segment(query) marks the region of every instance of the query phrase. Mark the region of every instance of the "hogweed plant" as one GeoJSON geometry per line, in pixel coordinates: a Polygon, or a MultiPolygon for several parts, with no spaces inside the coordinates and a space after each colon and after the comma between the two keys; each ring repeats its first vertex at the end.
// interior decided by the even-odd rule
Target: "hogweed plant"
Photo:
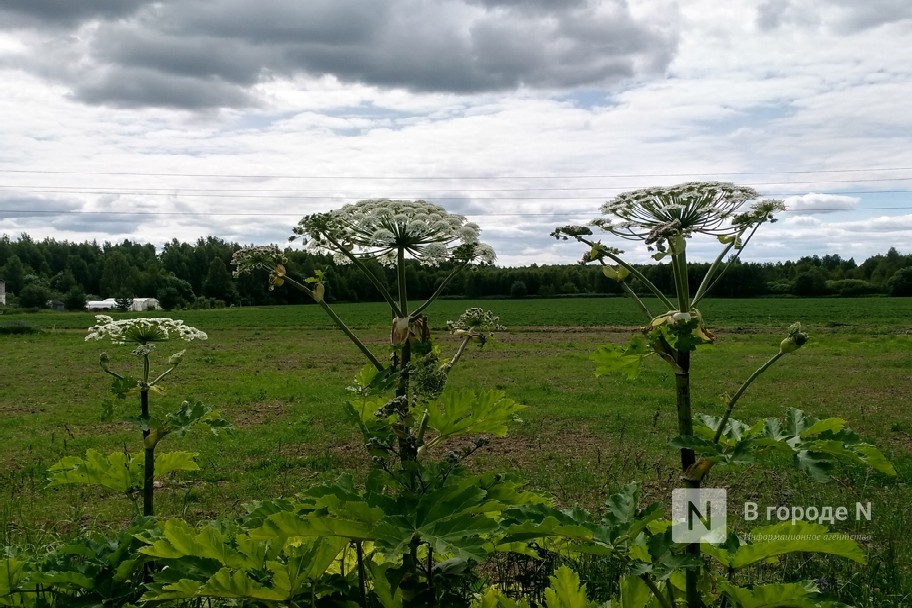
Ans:
{"type": "MultiPolygon", "coordinates": [[[[455,353],[447,358],[434,342],[426,312],[455,276],[471,265],[494,262],[494,250],[479,240],[479,227],[431,202],[384,200],[364,200],[333,211],[305,216],[293,230],[292,241],[302,239],[308,251],[331,254],[338,264],[355,264],[386,302],[390,312],[390,336],[387,355],[374,354],[326,301],[327,279],[323,271],[302,279],[289,276],[286,255],[276,246],[245,248],[234,254],[235,276],[258,271],[267,273],[270,289],[285,285],[306,292],[368,360],[356,377],[346,412],[360,430],[374,465],[363,490],[355,489],[350,476],[343,475],[335,484],[306,490],[295,501],[259,507],[238,544],[267,540],[276,568],[293,567],[302,547],[286,544],[291,538],[314,537],[307,549],[325,557],[320,566],[279,589],[274,586],[261,597],[288,600],[308,589],[313,594],[327,593],[323,573],[335,561],[349,576],[358,605],[420,606],[451,602],[458,586],[452,582],[472,577],[473,566],[497,548],[496,536],[509,508],[545,502],[544,498],[521,489],[522,484],[506,475],[469,475],[461,463],[487,442],[487,436],[503,436],[522,407],[499,391],[444,391],[448,375],[472,343],[483,345],[501,325],[492,312],[472,307],[447,327],[460,341],[455,353]],[[409,301],[406,264],[448,265],[452,268],[429,299],[414,305],[409,301]],[[394,270],[395,282],[392,286],[366,262],[372,261],[394,270]],[[445,445],[450,448],[441,455],[431,455],[445,445]],[[348,545],[354,552],[354,559],[342,550],[348,545]]],[[[207,581],[188,581],[161,588],[166,597],[192,597],[179,594],[193,588],[193,598],[224,591],[225,580],[214,573],[207,581]]],[[[245,587],[255,576],[250,565],[231,569],[236,597],[251,597],[245,587]]],[[[159,559],[173,554],[168,542],[150,538],[146,553],[159,559]]]]}
{"type": "MultiPolygon", "coordinates": [[[[645,357],[658,356],[674,371],[678,435],[671,444],[680,450],[681,483],[684,489],[698,490],[714,465],[750,463],[760,452],[779,449],[792,455],[797,465],[819,481],[828,478],[837,460],[860,462],[887,475],[896,473],[880,452],[843,427],[846,422],[838,419],[817,420],[798,410],[788,410],[785,422],[772,418],[751,426],[731,417],[736,404],[751,384],[772,365],[807,342],[808,336],[797,323],[790,327],[777,352],[742,384],[734,396],[724,396],[725,409],[721,417],[703,416],[697,425],[691,402],[691,355],[695,350],[716,340],[697,306],[752,239],[762,224],[775,221],[775,214],[786,209],[780,200],[761,200],[753,189],[728,183],[705,182],[644,189],[622,194],[602,206],[603,217],[592,222],[592,226],[564,226],[551,233],[560,240],[573,239],[589,247],[581,263],[599,262],[606,277],[616,281],[642,312],[647,323],[626,347],[604,346],[593,355],[597,375],[619,371],[634,379],[645,357]],[[595,239],[593,226],[613,236],[646,244],[656,261],[668,260],[674,280],[674,295],[666,295],[624,258],[622,250],[595,239]],[[695,292],[691,293],[687,249],[689,240],[696,235],[716,237],[722,248],[708,268],[695,292]],[[630,285],[633,278],[666,309],[653,312],[630,285]]],[[[701,548],[700,542],[688,542],[681,553],[672,541],[672,522],[660,520],[660,510],[655,506],[639,512],[636,507],[638,492],[633,484],[609,501],[612,510],[604,521],[621,528],[607,540],[629,560],[630,575],[621,582],[622,595],[629,599],[623,606],[699,607],[717,603],[724,606],[786,605],[822,606],[815,584],[739,587],[732,582],[736,570],[763,559],[795,551],[814,551],[862,560],[864,555],[853,541],[814,540],[747,544],[731,533],[722,547],[701,548]],[[726,576],[704,561],[707,554],[723,566],[726,576]]],[[[776,537],[788,532],[798,538],[820,536],[825,527],[810,524],[790,530],[776,530],[776,537]]]]}
{"type": "MultiPolygon", "coordinates": [[[[160,384],[182,363],[186,349],[170,354],[164,371],[156,374],[152,372],[152,359],[158,344],[178,339],[187,342],[207,339],[207,334],[178,320],[167,318],[132,318],[116,320],[106,315],[96,315],[96,325],[89,329],[85,341],[109,341],[112,345],[134,347],[131,354],[139,360],[140,374],[135,376],[113,370],[110,355],[103,351],[98,359],[101,370],[112,377],[111,391],[119,402],[138,394],[138,413],[124,418],[141,430],[144,456],[142,462],[124,451],[105,455],[90,449],[85,458],[65,457],[50,468],[50,485],[77,483],[98,484],[133,496],[140,488],[142,496],[142,515],[154,516],[154,490],[156,480],[172,472],[199,470],[194,454],[187,452],[174,452],[156,455],[155,450],[161,440],[168,435],[181,435],[198,426],[206,427],[216,434],[230,425],[211,408],[199,402],[183,401],[177,410],[162,416],[153,414],[150,408],[150,392],[163,393],[160,384]]],[[[104,402],[102,419],[108,420],[114,416],[115,402],[109,400],[104,402]]]]}

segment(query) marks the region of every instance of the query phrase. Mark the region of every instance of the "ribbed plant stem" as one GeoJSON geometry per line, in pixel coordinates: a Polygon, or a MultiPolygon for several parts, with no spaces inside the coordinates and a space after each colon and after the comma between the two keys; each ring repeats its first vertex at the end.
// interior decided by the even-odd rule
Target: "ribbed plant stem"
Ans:
{"type": "Polygon", "coordinates": [[[149,517],[153,516],[154,512],[153,502],[154,498],[154,446],[147,446],[145,440],[152,433],[148,426],[150,417],[149,396],[149,386],[150,362],[147,353],[143,357],[143,375],[140,393],[141,417],[147,428],[143,430],[144,459],[143,500],[143,515],[149,517]]]}
{"type": "MultiPolygon", "coordinates": [[[[154,515],[153,501],[154,491],[154,447],[145,446],[145,440],[144,443],[144,466],[143,495],[143,515],[149,517],[154,515]]],[[[141,419],[148,421],[149,417],[149,400],[148,389],[144,389],[140,391],[141,409],[141,419]]],[[[143,432],[143,438],[144,440],[150,435],[151,430],[147,428],[143,432]]]]}
{"type": "MultiPolygon", "coordinates": [[[[690,352],[677,352],[676,359],[678,370],[675,376],[676,380],[676,386],[678,429],[679,435],[683,437],[693,436],[693,421],[689,373],[690,365],[690,352]]],[[[699,569],[695,568],[688,568],[685,572],[685,583],[686,601],[688,608],[701,608],[702,603],[698,587],[699,569]]],[[[680,450],[682,473],[686,473],[695,462],[695,455],[693,449],[684,448],[680,450]]],[[[687,554],[700,558],[700,543],[689,543],[686,548],[687,554]]],[[[700,482],[691,480],[685,478],[684,483],[687,488],[696,489],[700,487],[700,482]]]]}

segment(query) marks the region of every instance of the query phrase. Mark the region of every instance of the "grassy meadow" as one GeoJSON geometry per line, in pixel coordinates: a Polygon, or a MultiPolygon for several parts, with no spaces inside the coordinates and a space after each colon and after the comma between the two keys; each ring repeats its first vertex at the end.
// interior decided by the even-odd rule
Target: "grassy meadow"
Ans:
{"type": "MultiPolygon", "coordinates": [[[[788,407],[798,407],[817,417],[845,417],[849,426],[882,449],[898,468],[898,481],[862,471],[841,470],[838,483],[817,484],[782,462],[713,471],[706,485],[729,488],[730,522],[743,520],[731,506],[750,500],[765,506],[848,506],[871,501],[874,513],[871,522],[836,522],[839,530],[859,535],[870,559],[867,566],[789,558],[782,567],[797,577],[821,578],[853,586],[859,605],[912,605],[912,550],[905,535],[912,521],[912,300],[895,298],[795,299],[709,300],[700,308],[718,340],[695,353],[692,372],[695,410],[721,416],[720,394],[734,392],[745,378],[776,351],[788,325],[800,319],[812,338],[808,345],[782,360],[752,386],[733,414],[743,420],[782,415],[788,407]]],[[[673,377],[666,364],[651,360],[637,380],[595,376],[588,357],[601,343],[625,343],[642,321],[633,304],[621,298],[437,302],[428,315],[444,355],[452,354],[458,343],[441,329],[469,305],[493,309],[507,328],[491,345],[467,352],[449,381],[459,387],[498,388],[528,406],[509,437],[494,440],[474,457],[472,467],[516,471],[564,505],[598,509],[607,494],[633,479],[643,482],[647,499],[669,503],[670,490],[678,485],[678,453],[666,444],[676,433],[673,377]]],[[[155,496],[158,513],[199,519],[242,512],[242,504],[253,499],[291,495],[304,486],[348,470],[365,472],[368,460],[356,430],[345,420],[341,406],[352,378],[362,365],[362,357],[316,306],[181,311],[171,314],[210,334],[207,342],[159,344],[159,372],[172,352],[187,347],[184,363],[162,384],[165,394],[151,394],[152,408],[172,408],[185,398],[213,404],[236,428],[229,436],[199,435],[165,439],[158,451],[185,450],[199,452],[200,472],[171,477],[155,496]]],[[[0,316],[0,326],[21,321],[44,331],[0,336],[0,543],[33,543],[88,527],[120,526],[140,508],[128,499],[88,487],[46,488],[46,468],[65,455],[83,455],[86,449],[140,452],[138,432],[124,422],[101,422],[101,402],[108,397],[109,380],[98,367],[99,352],[109,352],[114,370],[137,373],[130,347],[83,341],[94,318],[89,313],[41,313],[0,316]]],[[[388,342],[388,314],[382,304],[339,304],[336,310],[381,358],[388,342]]],[[[136,415],[137,404],[128,400],[123,415],[136,415]]]]}

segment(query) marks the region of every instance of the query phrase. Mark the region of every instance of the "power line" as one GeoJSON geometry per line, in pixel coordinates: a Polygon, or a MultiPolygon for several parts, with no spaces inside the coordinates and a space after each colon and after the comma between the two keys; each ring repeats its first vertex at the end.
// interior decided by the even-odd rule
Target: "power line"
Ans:
{"type": "MultiPolygon", "coordinates": [[[[219,217],[301,217],[301,213],[281,212],[207,212],[177,211],[120,211],[106,210],[102,211],[60,210],[8,209],[0,209],[0,213],[35,215],[41,214],[70,215],[150,216],[219,217]]],[[[602,215],[597,211],[582,211],[503,213],[468,213],[462,214],[471,217],[556,217],[595,216],[602,215]]],[[[865,210],[910,210],[912,206],[902,206],[900,207],[866,207],[865,210]]],[[[853,209],[835,208],[816,208],[807,211],[822,212],[852,211],[853,209]]]]}
{"type": "Polygon", "coordinates": [[[227,174],[205,173],[143,172],[116,171],[98,172],[27,169],[0,169],[0,173],[9,173],[55,175],[123,176],[174,177],[249,179],[305,179],[324,180],[328,179],[351,180],[398,180],[409,181],[432,180],[504,180],[527,179],[579,179],[602,178],[630,178],[647,177],[651,178],[674,177],[746,176],[751,175],[772,175],[777,174],[794,175],[848,173],[888,171],[911,171],[912,167],[888,167],[884,168],[783,171],[747,172],[681,173],[580,175],[543,175],[461,176],[393,176],[385,175],[371,176],[349,175],[305,175],[283,174],[227,174]]]}
{"type": "MultiPolygon", "coordinates": [[[[26,189],[38,192],[58,193],[119,194],[139,195],[148,194],[169,194],[189,196],[204,196],[195,192],[202,192],[209,196],[239,192],[275,193],[304,192],[310,193],[319,192],[327,192],[327,190],[273,189],[209,188],[186,188],[182,187],[160,188],[142,188],[137,190],[109,187],[25,185],[19,184],[0,184],[0,189],[26,189]]],[[[597,187],[510,188],[458,189],[462,192],[529,192],[534,191],[551,192],[574,191],[612,191],[637,189],[643,186],[595,186],[597,187]]],[[[899,178],[866,178],[850,180],[826,180],[826,183],[866,183],[912,181],[912,177],[903,177],[899,178]]],[[[753,182],[751,186],[784,186],[818,184],[820,181],[798,181],[792,182],[773,181],[769,182],[753,182]]],[[[452,192],[452,189],[443,191],[439,190],[433,191],[424,190],[424,194],[452,192]]],[[[369,193],[349,192],[347,196],[371,195],[369,193]]],[[[339,195],[336,192],[319,197],[301,197],[304,198],[320,198],[339,195]]]]}

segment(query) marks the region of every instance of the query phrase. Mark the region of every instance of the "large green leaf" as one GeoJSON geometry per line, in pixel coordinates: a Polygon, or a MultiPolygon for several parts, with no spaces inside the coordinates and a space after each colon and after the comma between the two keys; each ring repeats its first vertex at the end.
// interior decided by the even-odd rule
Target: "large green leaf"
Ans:
{"type": "Polygon", "coordinates": [[[0,599],[22,590],[20,586],[27,580],[27,575],[26,562],[17,560],[10,558],[0,558],[0,599]]]}
{"type": "Polygon", "coordinates": [[[428,405],[428,426],[436,432],[436,436],[426,444],[429,448],[452,436],[471,434],[487,434],[501,437],[506,435],[508,423],[516,420],[518,412],[526,407],[508,398],[500,391],[447,391],[438,399],[428,405]]]}
{"type": "Polygon", "coordinates": [[[565,566],[560,566],[554,575],[549,577],[550,585],[545,591],[545,601],[547,608],[586,608],[588,604],[586,593],[586,586],[582,584],[577,573],[565,566]]]}
{"type": "Polygon", "coordinates": [[[248,599],[272,601],[281,601],[289,599],[286,593],[266,586],[250,578],[245,572],[228,568],[223,568],[203,583],[185,579],[163,586],[161,591],[153,597],[146,596],[146,599],[164,600],[169,599],[187,599],[203,597],[230,599],[248,599]]]}
{"type": "Polygon", "coordinates": [[[230,568],[255,568],[261,564],[232,548],[232,544],[222,532],[211,526],[204,526],[198,532],[182,519],[170,519],[161,524],[161,536],[156,540],[141,548],[140,552],[151,557],[162,559],[178,559],[184,557],[195,557],[213,559],[230,568]]]}
{"type": "Polygon", "coordinates": [[[200,427],[207,427],[214,435],[231,427],[230,423],[221,417],[217,411],[199,401],[194,402],[184,401],[177,411],[166,415],[158,434],[162,437],[168,434],[179,436],[183,435],[193,429],[200,427]]]}
{"type": "Polygon", "coordinates": [[[850,608],[838,602],[820,600],[818,590],[812,582],[798,583],[782,583],[759,585],[749,588],[738,587],[724,580],[719,582],[721,591],[732,600],[741,608],[850,608]]]}
{"type": "Polygon", "coordinates": [[[520,603],[504,596],[502,591],[495,587],[488,587],[480,597],[476,597],[470,605],[470,608],[527,608],[529,603],[525,602],[520,603]]]}
{"type": "Polygon", "coordinates": [[[65,457],[49,468],[49,486],[53,486],[69,484],[89,484],[100,485],[119,492],[128,492],[142,486],[142,474],[143,464],[140,459],[135,459],[123,452],[115,452],[106,456],[93,449],[88,449],[85,458],[74,456],[65,457]]]}
{"type": "Polygon", "coordinates": [[[646,583],[638,576],[629,575],[622,578],[620,584],[619,608],[646,608],[653,597],[652,593],[646,583]]]}
{"type": "Polygon", "coordinates": [[[155,477],[159,479],[174,471],[196,471],[201,470],[195,459],[198,454],[179,451],[160,454],[155,455],[155,477]]]}
{"type": "Polygon", "coordinates": [[[613,373],[621,373],[626,374],[627,378],[632,380],[638,377],[641,367],[642,361],[653,353],[646,340],[641,336],[634,336],[626,347],[609,344],[600,347],[588,358],[598,365],[595,371],[596,377],[613,373]]]}
{"type": "Polygon", "coordinates": [[[769,558],[797,552],[820,553],[843,557],[861,563],[865,563],[865,556],[860,546],[853,540],[840,535],[832,535],[827,527],[823,525],[799,520],[794,522],[786,522],[755,528],[751,532],[752,539],[764,539],[747,544],[743,544],[730,553],[718,547],[706,552],[727,567],[738,569],[760,562],[769,558]]]}
{"type": "Polygon", "coordinates": [[[692,449],[708,462],[743,463],[753,462],[755,456],[769,450],[777,450],[791,455],[798,468],[806,472],[815,480],[824,481],[830,478],[838,463],[861,464],[890,476],[896,476],[896,470],[879,449],[863,440],[855,433],[845,427],[845,420],[838,418],[818,419],[798,409],[789,408],[783,420],[772,418],[765,419],[750,427],[743,422],[733,419],[729,420],[717,444],[712,439],[722,419],[709,416],[700,417],[705,426],[695,428],[695,435],[690,437],[678,437],[671,443],[677,447],[692,449]]]}

